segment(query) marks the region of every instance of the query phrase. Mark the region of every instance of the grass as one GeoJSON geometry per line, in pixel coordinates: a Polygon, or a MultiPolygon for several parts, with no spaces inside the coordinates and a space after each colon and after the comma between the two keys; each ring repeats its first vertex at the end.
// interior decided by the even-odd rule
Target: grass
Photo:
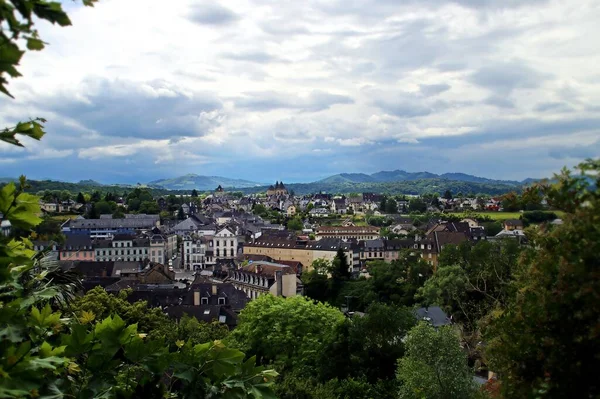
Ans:
{"type": "MultiPolygon", "coordinates": [[[[496,221],[503,221],[509,219],[518,219],[522,216],[522,212],[497,212],[493,211],[489,212],[477,212],[473,212],[474,216],[479,215],[483,216],[488,217],[496,221]]],[[[550,211],[557,215],[560,218],[564,216],[564,212],[560,211],[550,211]]],[[[463,212],[448,212],[450,214],[462,216],[466,214],[463,212]]],[[[464,216],[467,217],[469,216],[464,216]]]]}
{"type": "Polygon", "coordinates": [[[80,215],[77,214],[62,214],[58,215],[54,215],[50,216],[50,219],[62,222],[69,218],[70,219],[74,219],[80,215]]]}

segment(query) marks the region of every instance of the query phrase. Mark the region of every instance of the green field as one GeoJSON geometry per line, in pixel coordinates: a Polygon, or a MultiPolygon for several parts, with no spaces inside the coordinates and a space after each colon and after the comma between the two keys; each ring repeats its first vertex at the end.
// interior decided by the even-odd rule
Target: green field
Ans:
{"type": "MultiPolygon", "coordinates": [[[[497,221],[503,221],[509,219],[518,219],[522,216],[522,212],[474,212],[473,215],[475,217],[478,215],[485,216],[497,221]]],[[[463,212],[447,212],[450,214],[460,216],[469,217],[463,212]]],[[[564,214],[564,212],[560,211],[553,211],[560,219],[564,214]]]]}
{"type": "Polygon", "coordinates": [[[59,215],[54,215],[50,216],[50,219],[62,222],[66,221],[68,219],[74,219],[78,216],[80,215],[76,214],[61,214],[59,215]]]}

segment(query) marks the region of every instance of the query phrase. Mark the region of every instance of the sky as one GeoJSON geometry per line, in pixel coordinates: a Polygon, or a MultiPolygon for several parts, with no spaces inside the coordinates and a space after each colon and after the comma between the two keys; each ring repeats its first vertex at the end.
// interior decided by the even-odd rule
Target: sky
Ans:
{"type": "Polygon", "coordinates": [[[50,178],[67,181],[93,179],[103,183],[137,183],[187,174],[216,175],[262,182],[307,182],[344,172],[372,173],[382,170],[430,171],[434,173],[459,172],[500,179],[547,177],[586,158],[600,156],[600,0],[377,0],[230,0],[226,1],[102,0],[93,8],[64,2],[74,26],[62,28],[40,21],[38,28],[47,48],[40,52],[27,52],[19,67],[23,77],[11,81],[8,88],[16,98],[0,97],[0,127],[32,117],[47,118],[47,134],[40,143],[26,138],[24,150],[0,142],[0,178],[25,174],[32,179],[50,178]]]}

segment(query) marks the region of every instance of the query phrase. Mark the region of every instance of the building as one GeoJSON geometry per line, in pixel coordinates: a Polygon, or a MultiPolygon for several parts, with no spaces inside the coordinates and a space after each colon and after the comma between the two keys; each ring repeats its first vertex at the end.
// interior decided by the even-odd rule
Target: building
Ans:
{"type": "Polygon", "coordinates": [[[523,224],[522,220],[516,219],[508,219],[503,222],[504,231],[505,230],[511,231],[514,230],[523,230],[523,224]]]}
{"type": "Polygon", "coordinates": [[[95,261],[95,253],[92,241],[89,237],[83,235],[81,236],[67,236],[65,243],[61,247],[59,251],[59,260],[64,261],[95,261]]]}
{"type": "Polygon", "coordinates": [[[331,203],[331,209],[333,213],[340,214],[345,214],[347,211],[346,200],[342,198],[343,199],[334,199],[331,203]]]}
{"type": "Polygon", "coordinates": [[[212,240],[213,243],[212,248],[216,259],[233,259],[237,257],[238,246],[239,238],[233,231],[233,229],[227,228],[222,228],[216,232],[212,240]]]}
{"type": "Polygon", "coordinates": [[[336,238],[344,240],[374,240],[380,237],[380,228],[372,226],[321,226],[316,229],[316,240],[320,240],[324,238],[336,238]]]}
{"type": "Polygon", "coordinates": [[[118,234],[111,239],[98,239],[93,242],[95,254],[95,260],[102,262],[114,261],[135,262],[141,262],[150,258],[150,240],[147,238],[137,238],[131,235],[118,234]]]}
{"type": "Polygon", "coordinates": [[[379,260],[385,260],[386,249],[385,247],[384,240],[380,239],[376,239],[374,240],[367,240],[359,242],[360,254],[360,258],[361,264],[368,261],[379,260]]]}
{"type": "Polygon", "coordinates": [[[230,271],[227,280],[233,284],[233,286],[242,291],[251,299],[255,299],[262,295],[269,294],[286,297],[298,295],[302,294],[302,285],[294,270],[289,266],[270,262],[260,261],[255,261],[248,265],[236,270],[230,271]]]}
{"type": "Polygon", "coordinates": [[[183,237],[182,246],[183,253],[182,256],[182,267],[187,270],[193,270],[204,269],[206,266],[206,253],[207,249],[206,238],[202,237],[188,236],[183,237]]]}
{"type": "Polygon", "coordinates": [[[289,217],[293,217],[296,215],[297,211],[297,209],[295,205],[293,204],[291,204],[286,207],[286,215],[289,217]]]}
{"type": "Polygon", "coordinates": [[[215,196],[213,197],[222,197],[226,195],[225,191],[220,184],[215,190],[213,195],[215,196]]]}
{"type": "Polygon", "coordinates": [[[106,218],[94,219],[83,219],[85,218],[71,220],[62,225],[62,231],[66,236],[75,235],[84,235],[93,238],[109,238],[115,235],[120,234],[134,235],[139,231],[148,230],[160,225],[160,220],[159,215],[149,215],[145,214],[131,215],[127,214],[125,218],[119,219],[106,218]]]}
{"type": "Polygon", "coordinates": [[[288,191],[285,186],[283,182],[276,182],[275,186],[271,185],[267,190],[267,196],[281,196],[288,195],[288,191]]]}
{"type": "Polygon", "coordinates": [[[312,270],[312,264],[315,259],[324,259],[332,261],[340,248],[343,250],[349,265],[353,268],[359,266],[358,250],[356,247],[356,257],[355,254],[355,249],[350,243],[337,239],[325,239],[317,241],[309,241],[297,240],[296,237],[262,236],[253,242],[245,244],[243,250],[244,257],[249,256],[267,256],[275,262],[282,261],[289,261],[298,262],[303,266],[303,270],[308,271],[312,270]]]}

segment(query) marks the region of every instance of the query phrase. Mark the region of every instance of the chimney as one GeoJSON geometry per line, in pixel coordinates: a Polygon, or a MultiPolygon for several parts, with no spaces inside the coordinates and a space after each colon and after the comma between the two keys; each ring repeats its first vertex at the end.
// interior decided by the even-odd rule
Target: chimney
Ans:
{"type": "Polygon", "coordinates": [[[282,275],[282,271],[275,271],[275,278],[277,286],[277,296],[283,296],[283,288],[282,275]]]}
{"type": "Polygon", "coordinates": [[[217,286],[216,284],[212,284],[212,295],[217,295],[217,286]]]}

